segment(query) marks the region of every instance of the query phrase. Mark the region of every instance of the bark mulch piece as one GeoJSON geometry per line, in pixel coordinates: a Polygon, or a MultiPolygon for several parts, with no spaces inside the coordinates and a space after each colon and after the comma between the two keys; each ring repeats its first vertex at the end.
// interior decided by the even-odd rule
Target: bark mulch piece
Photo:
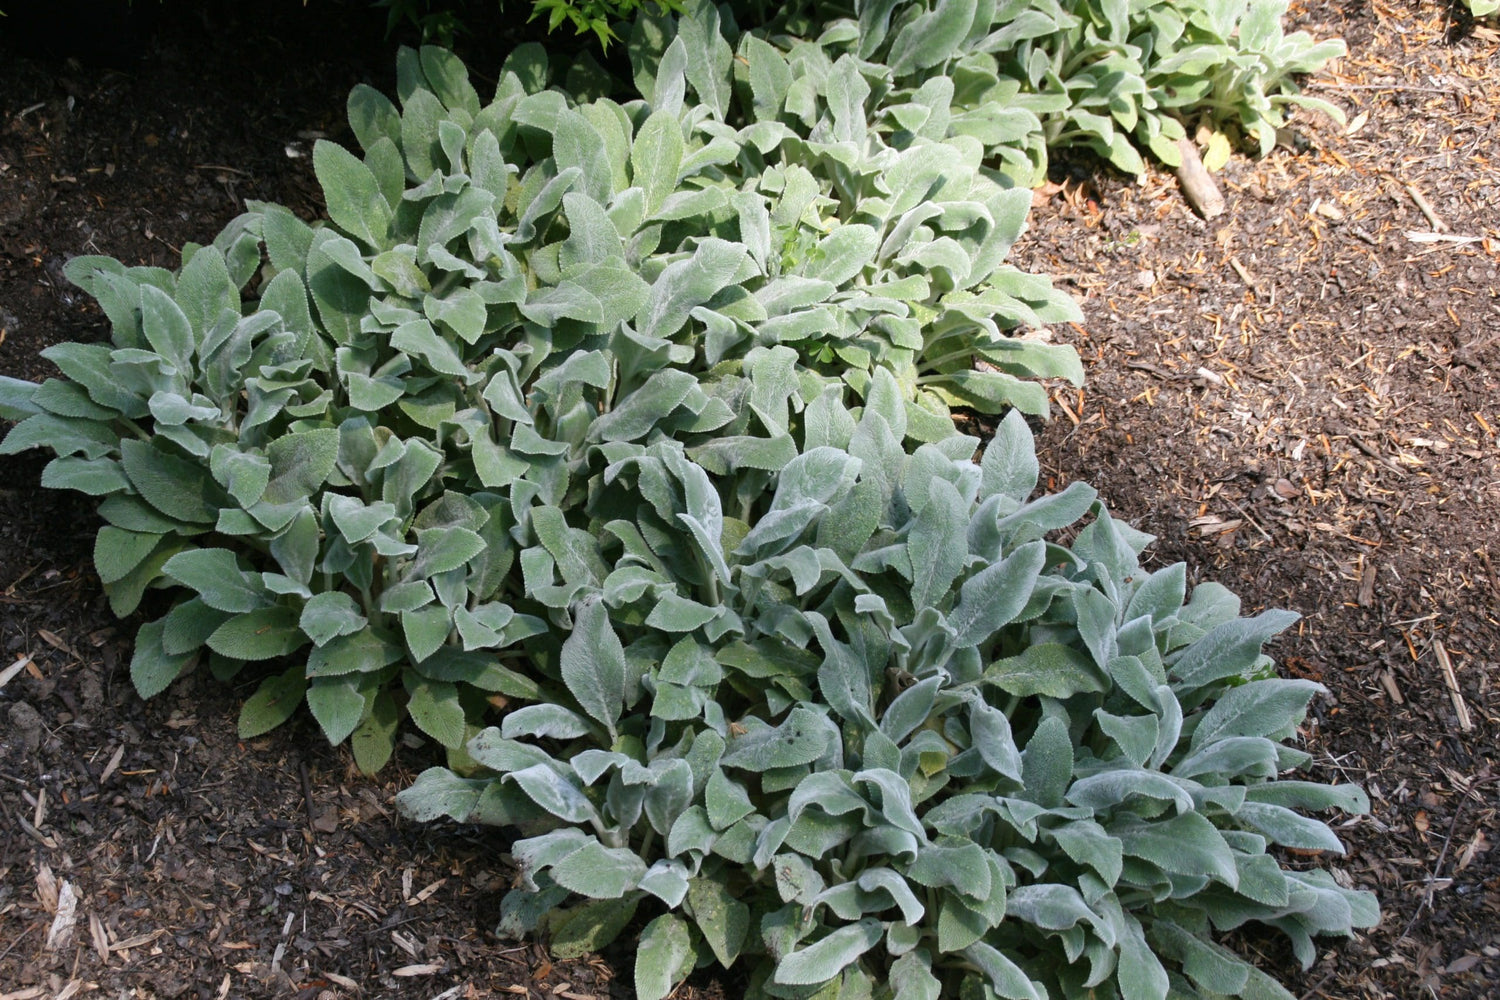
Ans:
{"type": "MultiPolygon", "coordinates": [[[[1137,185],[1096,173],[1044,189],[1017,264],[1055,275],[1083,300],[1086,323],[1052,332],[1077,346],[1090,367],[1087,387],[1055,391],[1056,416],[1039,441],[1050,487],[1081,478],[1098,487],[1117,515],[1159,535],[1156,561],[1187,560],[1195,580],[1217,579],[1241,594],[1246,610],[1290,606],[1306,617],[1274,647],[1285,672],[1327,685],[1303,732],[1317,778],[1363,782],[1374,814],[1336,822],[1350,853],[1332,861],[1337,878],[1379,893],[1386,917],[1374,932],[1325,945],[1313,970],[1300,972],[1275,936],[1239,934],[1230,942],[1310,998],[1490,997],[1500,976],[1500,860],[1496,851],[1500,580],[1488,548],[1500,514],[1500,162],[1496,162],[1500,35],[1469,24],[1456,44],[1442,4],[1316,1],[1297,10],[1295,27],[1347,39],[1352,53],[1307,88],[1347,110],[1347,127],[1302,114],[1284,148],[1259,163],[1237,157],[1219,176],[1229,211],[1207,225],[1190,212],[1165,173],[1137,185]]],[[[304,721],[244,743],[232,723],[248,690],[191,677],[143,704],[127,679],[133,622],[112,619],[91,568],[95,516],[84,497],[38,492],[39,458],[5,458],[0,512],[0,997],[543,997],[631,996],[630,946],[584,961],[554,962],[540,945],[500,942],[490,933],[511,873],[494,830],[414,826],[395,817],[391,797],[435,758],[430,747],[404,746],[388,773],[364,779],[304,721]]],[[[360,0],[311,4],[169,4],[110,39],[52,38],[54,55],[0,54],[0,373],[35,379],[51,374],[36,352],[55,341],[102,337],[103,317],[60,277],[69,256],[95,252],[170,267],[183,241],[207,239],[251,197],[282,202],[308,218],[321,211],[308,154],[316,137],[347,138],[342,101],[356,81],[392,90],[391,49],[379,23],[350,17],[360,0]]],[[[678,996],[715,998],[741,991],[738,978],[696,978],[678,996]]],[[[474,66],[496,65],[505,48],[492,42],[474,66]]]]}

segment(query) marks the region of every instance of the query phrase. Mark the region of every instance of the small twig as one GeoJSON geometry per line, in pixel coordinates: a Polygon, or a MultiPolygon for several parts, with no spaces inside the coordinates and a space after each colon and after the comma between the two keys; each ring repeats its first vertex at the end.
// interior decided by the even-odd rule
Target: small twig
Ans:
{"type": "Polygon", "coordinates": [[[2,952],[0,952],[0,960],[3,960],[10,955],[29,934],[41,924],[33,923],[23,930],[7,948],[2,952]]]}
{"type": "Polygon", "coordinates": [[[1338,421],[1329,421],[1329,429],[1336,434],[1344,436],[1360,451],[1384,466],[1402,475],[1406,475],[1407,471],[1363,440],[1362,436],[1352,428],[1338,421]]]}
{"type": "Polygon", "coordinates": [[[1255,282],[1248,272],[1236,257],[1229,257],[1229,264],[1247,287],[1259,298],[1259,290],[1255,282]]]}
{"type": "Polygon", "coordinates": [[[1414,243],[1435,244],[1439,243],[1461,245],[1479,242],[1484,238],[1477,236],[1443,234],[1432,232],[1408,231],[1405,236],[1414,243]]]}
{"type": "Polygon", "coordinates": [[[1449,227],[1436,214],[1432,206],[1418,188],[1412,182],[1405,182],[1404,188],[1427,220],[1434,231],[1447,231],[1449,227]]]}
{"type": "Polygon", "coordinates": [[[1316,994],[1320,992],[1322,986],[1337,974],[1338,969],[1336,968],[1327,973],[1311,987],[1301,996],[1300,1000],[1309,1000],[1316,994]]]}
{"type": "Polygon", "coordinates": [[[224,165],[204,163],[195,165],[194,169],[199,170],[208,170],[231,173],[246,177],[254,176],[250,172],[224,165]]]}
{"type": "Polygon", "coordinates": [[[0,670],[0,690],[22,670],[33,662],[29,655],[23,655],[22,657],[2,670],[0,670]]]}
{"type": "Polygon", "coordinates": [[[1462,731],[1469,732],[1473,730],[1473,723],[1459,686],[1448,652],[1440,639],[1433,639],[1433,649],[1441,670],[1462,731]]]}
{"type": "Polygon", "coordinates": [[[1178,382],[1191,381],[1191,377],[1170,371],[1152,364],[1135,361],[1127,361],[1124,366],[1129,369],[1147,372],[1154,375],[1163,380],[1171,382],[1178,382]]]}
{"type": "Polygon", "coordinates": [[[1312,81],[1307,85],[1311,88],[1348,91],[1370,91],[1381,92],[1385,91],[1439,94],[1444,95],[1465,94],[1466,91],[1455,88],[1439,88],[1393,84],[1341,84],[1316,81],[1312,81]]]}
{"type": "Polygon", "coordinates": [[[316,829],[315,825],[316,813],[310,780],[309,771],[305,761],[299,761],[299,774],[308,821],[308,826],[312,837],[316,840],[316,829]]]}
{"type": "Polygon", "coordinates": [[[1495,591],[1497,598],[1500,598],[1500,577],[1497,577],[1495,570],[1490,560],[1488,553],[1484,548],[1479,548],[1478,553],[1485,567],[1490,582],[1491,588],[1495,591]]]}
{"type": "Polygon", "coordinates": [[[1223,499],[1231,505],[1237,511],[1258,531],[1267,542],[1275,544],[1274,540],[1255,519],[1248,512],[1232,499],[1223,495],[1223,499]]]}

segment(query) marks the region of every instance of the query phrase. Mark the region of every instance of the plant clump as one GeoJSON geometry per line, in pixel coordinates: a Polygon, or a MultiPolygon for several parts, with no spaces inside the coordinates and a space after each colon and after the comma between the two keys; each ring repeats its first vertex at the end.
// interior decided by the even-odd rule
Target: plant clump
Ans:
{"type": "Polygon", "coordinates": [[[973,32],[937,32],[946,19],[898,13],[893,25],[833,24],[817,44],[740,32],[717,8],[698,2],[680,20],[640,19],[631,38],[634,97],[556,90],[542,49],[518,48],[487,103],[444,49],[401,50],[395,102],[361,85],[348,102],[362,156],[322,141],[313,154],[330,221],[310,226],[280,206],[255,202],[209,246],[186,246],[178,273],[82,256],[66,272],[112,320],[111,342],[49,348],[63,379],[0,382],[0,413],[20,421],[0,450],[53,449],[42,483],[101,498],[95,564],[116,613],[157,612],[138,632],[131,677],[147,697],[202,661],[221,678],[258,663],[270,668],[239,719],[243,735],[267,732],[306,704],[327,737],[372,771],[389,759],[404,716],[449,752],[398,799],[407,815],[515,827],[520,883],[503,902],[502,933],[548,932],[560,956],[603,947],[638,919],[637,994],[659,1000],[697,966],[748,964],[752,997],[1284,997],[1275,982],[1212,939],[1253,920],[1282,930],[1309,963],[1315,937],[1373,924],[1374,901],[1316,869],[1283,866],[1274,849],[1339,853],[1338,838],[1306,810],[1367,810],[1361,790],[1281,778],[1310,759],[1289,744],[1317,685],[1278,678],[1262,646],[1296,618],[1277,610],[1242,619],[1237,598],[1211,582],[1189,590],[1185,567],[1142,568],[1147,536],[1113,520],[1085,484],[1038,496],[1038,462],[1023,414],[1046,412],[1045,378],[1081,379],[1079,358],[1044,332],[1081,314],[1048,280],[1005,264],[1030,202],[977,124],[985,107],[1005,127],[1006,107],[959,102],[966,63],[914,57],[973,32]],[[988,443],[958,432],[951,407],[1004,417],[988,443]]]}
{"type": "MultiPolygon", "coordinates": [[[[1157,0],[1129,4],[1084,0],[856,0],[848,10],[832,3],[792,9],[741,37],[739,72],[770,88],[787,76],[765,52],[768,45],[788,61],[795,83],[785,111],[798,114],[803,90],[816,88],[840,59],[850,56],[871,85],[871,125],[898,139],[904,134],[962,136],[979,143],[996,168],[1028,188],[1046,177],[1049,151],[1084,147],[1127,174],[1144,174],[1147,154],[1174,168],[1181,163],[1176,142],[1201,125],[1225,147],[1248,140],[1263,156],[1273,149],[1289,108],[1304,107],[1343,121],[1337,106],[1302,93],[1295,79],[1318,70],[1347,51],[1340,39],[1316,41],[1305,32],[1283,32],[1288,0],[1157,0]]],[[[674,21],[642,14],[636,18],[630,42],[633,54],[658,52],[674,21]]]]}

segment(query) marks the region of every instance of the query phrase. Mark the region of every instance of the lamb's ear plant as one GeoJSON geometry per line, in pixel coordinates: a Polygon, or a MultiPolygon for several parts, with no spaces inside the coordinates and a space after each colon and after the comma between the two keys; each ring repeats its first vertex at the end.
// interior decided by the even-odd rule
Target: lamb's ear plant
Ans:
{"type": "Polygon", "coordinates": [[[721,472],[749,466],[744,503],[791,454],[786,422],[835,376],[868,393],[873,372],[893,371],[913,439],[950,436],[949,403],[1046,411],[1038,376],[1082,377],[1076,354],[1010,328],[1079,316],[1071,299],[1002,262],[1025,221],[1027,194],[1004,189],[978,170],[977,150],[941,143],[896,152],[878,142],[815,143],[823,130],[867,130],[858,76],[811,99],[807,125],[737,120],[727,60],[705,77],[696,61],[665,65],[644,100],[579,104],[543,86],[546,60],[533,46],[510,58],[493,101],[482,103],[460,62],[439,48],[400,52],[397,105],[365,86],[349,97],[350,122],[365,155],[320,140],[313,158],[332,224],[309,226],[279,206],[255,203],[208,247],[188,246],[178,273],[85,256],[68,264],[68,277],[95,297],[112,323],[111,343],[57,345],[44,353],[64,374],[39,386],[5,383],[7,413],[25,417],[0,449],[53,448],[42,482],[102,498],[95,562],[116,614],[131,615],[154,586],[173,600],[139,631],[131,676],[150,697],[202,659],[222,678],[263,660],[274,669],[244,706],[240,732],[254,736],[284,722],[304,699],[332,742],[350,738],[362,767],[377,768],[388,758],[402,714],[449,749],[462,747],[488,703],[539,696],[518,642],[571,616],[536,589],[557,563],[569,593],[580,585],[531,509],[573,511],[595,487],[594,471],[628,443],[666,435],[721,472]],[[993,359],[985,372],[971,367],[975,351],[993,359]],[[685,101],[689,76],[695,93],[713,106],[685,101]]]}
{"type": "Polygon", "coordinates": [[[1366,811],[1359,788],[1277,779],[1310,759],[1288,743],[1318,685],[1276,678],[1261,645],[1296,619],[1284,611],[1239,618],[1239,601],[1214,583],[1188,591],[1182,564],[1148,572],[1137,559],[1149,538],[1112,520],[1084,485],[1032,500],[1038,470],[1029,429],[1012,413],[976,465],[972,437],[902,448],[902,407],[881,393],[856,410],[830,390],[791,427],[798,453],[736,517],[742,478],[701,466],[671,440],[619,452],[569,532],[574,561],[615,567],[602,581],[571,594],[574,629],[537,641],[547,700],[513,710],[467,745],[479,774],[431,769],[397,799],[407,815],[518,827],[524,836],[511,847],[522,885],[505,897],[499,931],[514,936],[545,927],[559,956],[601,948],[634,918],[646,922],[636,954],[635,987],[642,1000],[661,1000],[696,966],[748,964],[751,997],[1286,997],[1270,978],[1212,940],[1212,934],[1258,921],[1283,930],[1310,965],[1315,934],[1344,934],[1377,921],[1373,899],[1316,870],[1283,866],[1271,849],[1342,853],[1335,834],[1300,810],[1366,811]],[[1048,539],[1092,514],[1069,549],[1048,539]]]}
{"type": "Polygon", "coordinates": [[[747,963],[753,997],[1284,997],[1280,987],[1211,938],[1253,920],[1281,929],[1309,962],[1313,938],[1373,923],[1374,902],[1313,868],[1283,868],[1270,848],[1339,852],[1337,837],[1302,810],[1366,808],[1359,789],[1279,779],[1309,758],[1288,744],[1317,686],[1278,679],[1261,646],[1293,620],[1274,610],[1244,620],[1227,590],[1138,562],[1147,537],[1109,518],[1086,485],[1035,498],[1038,464],[1022,412],[1046,411],[1042,377],[1080,377],[1077,355],[1048,342],[1042,325],[1079,316],[1071,299],[1004,263],[1030,198],[986,159],[988,140],[954,126],[957,70],[924,54],[942,19],[900,17],[890,51],[939,82],[897,101],[891,72],[852,52],[829,57],[852,28],[782,52],[700,2],[680,21],[640,20],[631,41],[637,99],[582,101],[551,89],[545,53],[518,48],[486,104],[455,57],[435,47],[399,53],[398,104],[363,86],[349,97],[350,123],[364,155],[321,141],[313,158],[331,222],[309,226],[278,205],[254,204],[209,246],[186,246],[178,273],[85,256],[67,268],[112,321],[111,342],[49,348],[63,379],[0,382],[0,415],[20,421],[0,449],[52,448],[42,483],[101,497],[96,567],[116,612],[154,614],[139,630],[130,673],[148,697],[202,660],[220,677],[269,665],[239,722],[245,736],[267,732],[306,703],[328,737],[373,770],[389,758],[403,716],[450,751],[399,799],[407,814],[517,827],[521,884],[503,903],[502,933],[546,929],[559,956],[602,947],[638,917],[637,993],[659,1000],[698,965],[747,963]],[[1004,417],[984,451],[950,419],[955,403],[1004,417]]]}
{"type": "Polygon", "coordinates": [[[1283,33],[1288,0],[1150,0],[1128,4],[1083,0],[921,0],[913,3],[855,0],[851,17],[822,22],[801,14],[775,20],[762,32],[782,53],[796,60],[817,49],[826,61],[852,54],[879,87],[880,122],[895,133],[966,135],[980,142],[1007,175],[1028,188],[1044,178],[1049,150],[1085,146],[1127,174],[1142,174],[1147,154],[1176,167],[1180,155],[1174,143],[1200,124],[1269,153],[1289,107],[1304,106],[1343,119],[1337,107],[1300,93],[1295,77],[1314,72],[1346,51],[1341,40],[1314,41],[1306,32],[1283,33]]]}

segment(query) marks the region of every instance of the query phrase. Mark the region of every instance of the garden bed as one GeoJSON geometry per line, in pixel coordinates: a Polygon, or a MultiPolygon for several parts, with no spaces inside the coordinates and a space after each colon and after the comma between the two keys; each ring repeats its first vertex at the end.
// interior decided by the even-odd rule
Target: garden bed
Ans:
{"type": "MultiPolygon", "coordinates": [[[[1058,331],[1089,363],[1086,388],[1055,393],[1056,415],[1039,444],[1047,487],[1090,481],[1121,518],[1160,536],[1152,565],[1186,559],[1194,579],[1218,579],[1243,597],[1246,609],[1293,607],[1306,620],[1274,647],[1285,672],[1327,685],[1305,729],[1317,777],[1364,783],[1375,810],[1338,831],[1352,849],[1336,870],[1381,897],[1385,920],[1374,933],[1326,947],[1313,971],[1292,978],[1294,993],[1332,997],[1481,996],[1500,973],[1500,861],[1492,850],[1499,584],[1486,547],[1500,512],[1497,442],[1500,357],[1500,166],[1485,157],[1495,147],[1497,38],[1479,28],[1451,46],[1443,10],[1359,4],[1302,11],[1302,27],[1347,39],[1351,54],[1308,89],[1348,110],[1349,128],[1306,117],[1270,158],[1232,161],[1222,176],[1230,213],[1206,225],[1188,211],[1170,178],[1153,174],[1140,186],[1064,164],[1042,194],[1016,264],[1053,276],[1083,301],[1086,323],[1058,331]]],[[[91,504],[37,487],[41,458],[7,458],[0,496],[0,662],[32,661],[7,678],[0,701],[0,995],[311,996],[629,996],[631,952],[625,944],[592,961],[551,964],[543,947],[496,941],[490,932],[510,876],[493,830],[419,826],[397,819],[391,797],[436,758],[430,746],[403,746],[390,770],[367,780],[304,719],[253,742],[235,740],[232,721],[249,689],[218,686],[200,674],[143,704],[125,676],[134,624],[114,621],[93,574],[91,504]],[[48,951],[43,865],[80,897],[72,943],[48,951]]],[[[209,3],[190,16],[168,9],[130,41],[56,38],[57,55],[6,55],[0,133],[0,375],[44,378],[43,346],[103,335],[104,317],[60,272],[80,252],[172,267],[183,242],[210,237],[251,198],[280,201],[308,219],[322,212],[309,154],[316,137],[344,139],[343,96],[360,80],[390,91],[390,50],[376,17],[364,23],[331,3],[257,10],[209,3]]],[[[1254,935],[1236,943],[1280,976],[1293,964],[1280,940],[1254,935]]],[[[733,976],[691,980],[691,996],[735,995],[733,976]]]]}

